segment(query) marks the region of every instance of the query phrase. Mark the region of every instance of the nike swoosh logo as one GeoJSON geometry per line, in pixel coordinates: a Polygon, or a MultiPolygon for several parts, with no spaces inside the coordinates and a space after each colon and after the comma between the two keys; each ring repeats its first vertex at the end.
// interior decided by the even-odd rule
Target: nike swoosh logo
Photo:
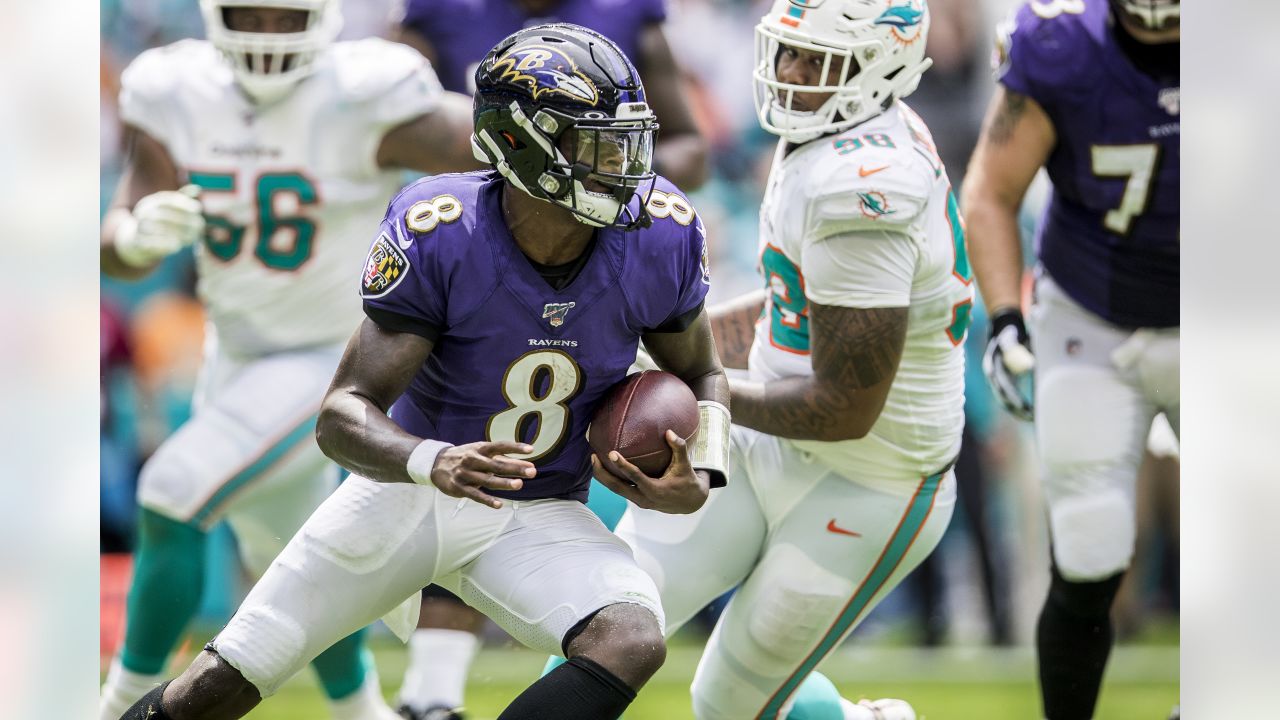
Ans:
{"type": "Polygon", "coordinates": [[[834,519],[831,519],[826,528],[829,532],[846,535],[854,537],[861,537],[860,533],[848,530],[837,526],[834,519]]]}
{"type": "Polygon", "coordinates": [[[876,173],[884,170],[891,166],[886,165],[880,167],[869,170],[864,166],[859,166],[859,177],[866,177],[876,173]]]}

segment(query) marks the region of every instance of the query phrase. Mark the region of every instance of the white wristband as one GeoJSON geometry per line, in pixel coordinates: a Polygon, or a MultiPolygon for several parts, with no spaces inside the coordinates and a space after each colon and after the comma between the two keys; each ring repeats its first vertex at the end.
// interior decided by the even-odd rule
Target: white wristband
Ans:
{"type": "Polygon", "coordinates": [[[730,412],[725,406],[715,401],[705,400],[699,402],[699,428],[693,443],[689,450],[690,462],[694,469],[709,470],[714,476],[717,472],[721,480],[727,476],[728,461],[730,444],[730,412]]]}
{"type": "Polygon", "coordinates": [[[452,444],[436,440],[423,440],[412,452],[407,462],[406,470],[415,483],[428,486],[432,485],[430,476],[439,453],[448,448],[453,447],[452,444]]]}

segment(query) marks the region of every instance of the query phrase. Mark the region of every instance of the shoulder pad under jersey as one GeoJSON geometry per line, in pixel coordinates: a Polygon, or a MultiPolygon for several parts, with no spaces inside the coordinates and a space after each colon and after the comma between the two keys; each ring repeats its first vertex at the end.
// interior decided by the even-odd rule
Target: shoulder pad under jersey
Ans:
{"type": "Polygon", "coordinates": [[[805,236],[812,241],[843,233],[869,229],[889,229],[905,227],[914,221],[927,203],[935,176],[934,171],[909,148],[864,147],[857,152],[842,156],[834,152],[824,152],[808,170],[805,184],[806,194],[809,199],[805,236]]]}

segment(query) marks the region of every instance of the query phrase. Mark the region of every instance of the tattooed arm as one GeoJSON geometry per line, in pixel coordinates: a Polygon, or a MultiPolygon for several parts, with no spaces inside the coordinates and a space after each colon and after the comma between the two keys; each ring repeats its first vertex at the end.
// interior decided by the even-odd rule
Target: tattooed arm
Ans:
{"type": "Polygon", "coordinates": [[[731,382],[733,422],[770,434],[797,439],[836,441],[863,437],[869,432],[881,412],[896,373],[904,346],[909,308],[851,308],[809,303],[809,313],[813,375],[791,377],[766,383],[731,382]]]}
{"type": "Polygon", "coordinates": [[[1057,141],[1053,126],[1044,109],[1034,100],[1000,85],[992,98],[979,141],[969,165],[962,192],[968,250],[984,301],[989,314],[1004,308],[1019,308],[1023,264],[1017,218],[1022,199],[1040,167],[1045,164],[1057,141]]]}
{"type": "Polygon", "coordinates": [[[731,368],[746,369],[749,352],[755,336],[755,324],[763,309],[766,291],[759,289],[742,295],[708,309],[716,348],[723,366],[731,368]]]}

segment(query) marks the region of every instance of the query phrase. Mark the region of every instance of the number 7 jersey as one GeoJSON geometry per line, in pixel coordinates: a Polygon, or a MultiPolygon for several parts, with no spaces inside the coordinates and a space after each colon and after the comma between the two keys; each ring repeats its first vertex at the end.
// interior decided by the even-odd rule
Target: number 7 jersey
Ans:
{"type": "Polygon", "coordinates": [[[261,107],[250,102],[237,87],[230,67],[208,41],[187,40],[143,53],[124,71],[120,101],[123,120],[161,142],[187,181],[199,185],[207,225],[206,236],[196,249],[199,293],[223,349],[239,356],[257,356],[282,350],[345,342],[361,320],[360,300],[351,288],[350,275],[368,246],[368,234],[401,184],[400,171],[378,168],[375,154],[387,130],[429,112],[442,92],[431,68],[414,50],[387,41],[372,39],[332,44],[316,61],[316,70],[279,101],[261,107]]]}
{"type": "Polygon", "coordinates": [[[1024,5],[1000,29],[996,57],[998,80],[1009,90],[1031,98],[1044,109],[1054,127],[1058,139],[1045,167],[1054,187],[1037,232],[1037,254],[1045,270],[1071,298],[1106,321],[1124,327],[1176,327],[1179,323],[1180,89],[1178,75],[1157,79],[1138,70],[1121,48],[1105,0],[1042,0],[1024,5]]]}
{"type": "Polygon", "coordinates": [[[880,416],[866,438],[836,442],[790,441],[843,475],[862,480],[936,474],[958,454],[963,421],[964,357],[962,345],[967,331],[973,299],[972,279],[957,202],[926,126],[904,103],[897,102],[882,114],[838,134],[813,140],[775,157],[761,210],[760,269],[766,281],[768,302],[758,324],[748,363],[751,379],[765,381],[812,373],[809,303],[850,308],[909,307],[907,335],[897,373],[880,416]]]}

